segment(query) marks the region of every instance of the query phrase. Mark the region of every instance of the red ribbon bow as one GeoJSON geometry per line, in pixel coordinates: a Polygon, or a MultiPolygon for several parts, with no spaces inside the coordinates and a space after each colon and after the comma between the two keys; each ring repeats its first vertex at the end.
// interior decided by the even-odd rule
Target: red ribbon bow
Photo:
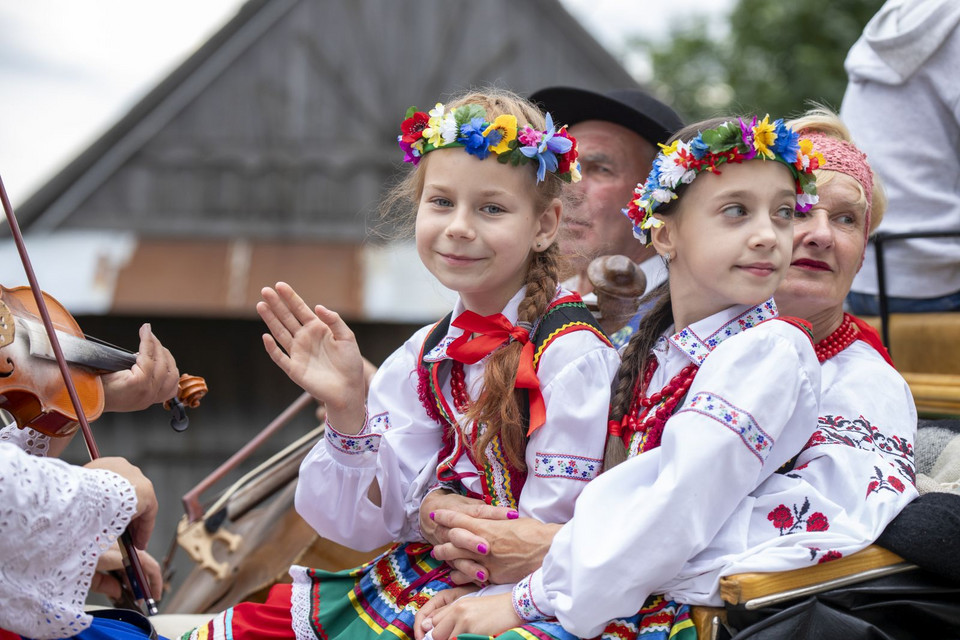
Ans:
{"type": "Polygon", "coordinates": [[[447,354],[454,359],[465,364],[474,364],[497,348],[513,338],[524,345],[519,360],[515,388],[529,390],[529,408],[530,420],[527,437],[545,423],[546,410],[534,364],[534,344],[530,341],[528,329],[513,325],[502,313],[489,316],[481,316],[471,311],[465,311],[452,322],[452,326],[463,329],[464,333],[450,344],[447,349],[447,354]]]}

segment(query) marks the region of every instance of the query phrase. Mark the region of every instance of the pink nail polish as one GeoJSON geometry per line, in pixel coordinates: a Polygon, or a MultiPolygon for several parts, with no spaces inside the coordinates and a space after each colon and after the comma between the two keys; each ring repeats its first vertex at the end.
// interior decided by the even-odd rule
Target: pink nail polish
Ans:
{"type": "Polygon", "coordinates": [[[429,517],[432,521],[435,520],[435,512],[430,512],[429,517]]]}
{"type": "Polygon", "coordinates": [[[485,578],[485,574],[483,571],[479,571],[476,573],[476,577],[481,581],[485,581],[486,577],[485,578]]]}
{"type": "Polygon", "coordinates": [[[481,554],[486,555],[488,550],[486,545],[481,543],[477,545],[477,552],[481,554]]]}
{"type": "Polygon", "coordinates": [[[435,559],[436,559],[435,550],[434,548],[431,548],[430,552],[430,556],[435,559]]]}
{"type": "Polygon", "coordinates": [[[513,519],[517,519],[519,518],[519,514],[516,510],[512,510],[507,513],[507,518],[512,520],[513,519]]]}

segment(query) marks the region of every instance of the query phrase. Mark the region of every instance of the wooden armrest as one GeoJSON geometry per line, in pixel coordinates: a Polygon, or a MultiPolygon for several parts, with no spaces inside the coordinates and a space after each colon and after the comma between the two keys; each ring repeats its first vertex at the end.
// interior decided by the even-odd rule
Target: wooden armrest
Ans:
{"type": "Polygon", "coordinates": [[[915,401],[918,413],[960,415],[960,375],[925,373],[901,372],[909,386],[915,401]]]}
{"type": "Polygon", "coordinates": [[[721,598],[729,604],[754,609],[787,599],[812,593],[816,593],[866,579],[915,568],[912,564],[905,562],[900,556],[876,545],[871,545],[863,550],[849,556],[821,564],[791,571],[764,573],[746,573],[723,577],[720,581],[721,598]]]}

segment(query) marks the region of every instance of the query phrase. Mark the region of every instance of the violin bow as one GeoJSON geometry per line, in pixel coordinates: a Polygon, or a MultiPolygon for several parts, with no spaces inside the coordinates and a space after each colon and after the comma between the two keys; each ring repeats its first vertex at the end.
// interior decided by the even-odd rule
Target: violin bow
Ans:
{"type": "MultiPolygon", "coordinates": [[[[69,396],[76,412],[77,417],[90,458],[94,460],[101,456],[78,395],[59,341],[24,243],[18,223],[1,178],[0,179],[0,197],[13,238],[16,245],[34,297],[69,396]]],[[[129,531],[125,531],[119,538],[121,552],[126,570],[125,575],[135,599],[143,599],[147,615],[157,615],[158,608],[152,595],[129,531]]]]}

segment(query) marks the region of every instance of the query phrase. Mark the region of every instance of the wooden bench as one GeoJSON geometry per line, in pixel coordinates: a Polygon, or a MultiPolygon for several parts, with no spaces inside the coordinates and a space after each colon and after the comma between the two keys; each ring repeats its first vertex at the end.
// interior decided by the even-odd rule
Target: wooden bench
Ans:
{"type": "MultiPolygon", "coordinates": [[[[890,352],[898,369],[907,381],[914,396],[918,412],[922,414],[949,415],[960,415],[960,313],[918,313],[914,314],[891,314],[889,318],[890,352]]],[[[880,317],[864,317],[866,321],[880,331],[880,317]]]]}

